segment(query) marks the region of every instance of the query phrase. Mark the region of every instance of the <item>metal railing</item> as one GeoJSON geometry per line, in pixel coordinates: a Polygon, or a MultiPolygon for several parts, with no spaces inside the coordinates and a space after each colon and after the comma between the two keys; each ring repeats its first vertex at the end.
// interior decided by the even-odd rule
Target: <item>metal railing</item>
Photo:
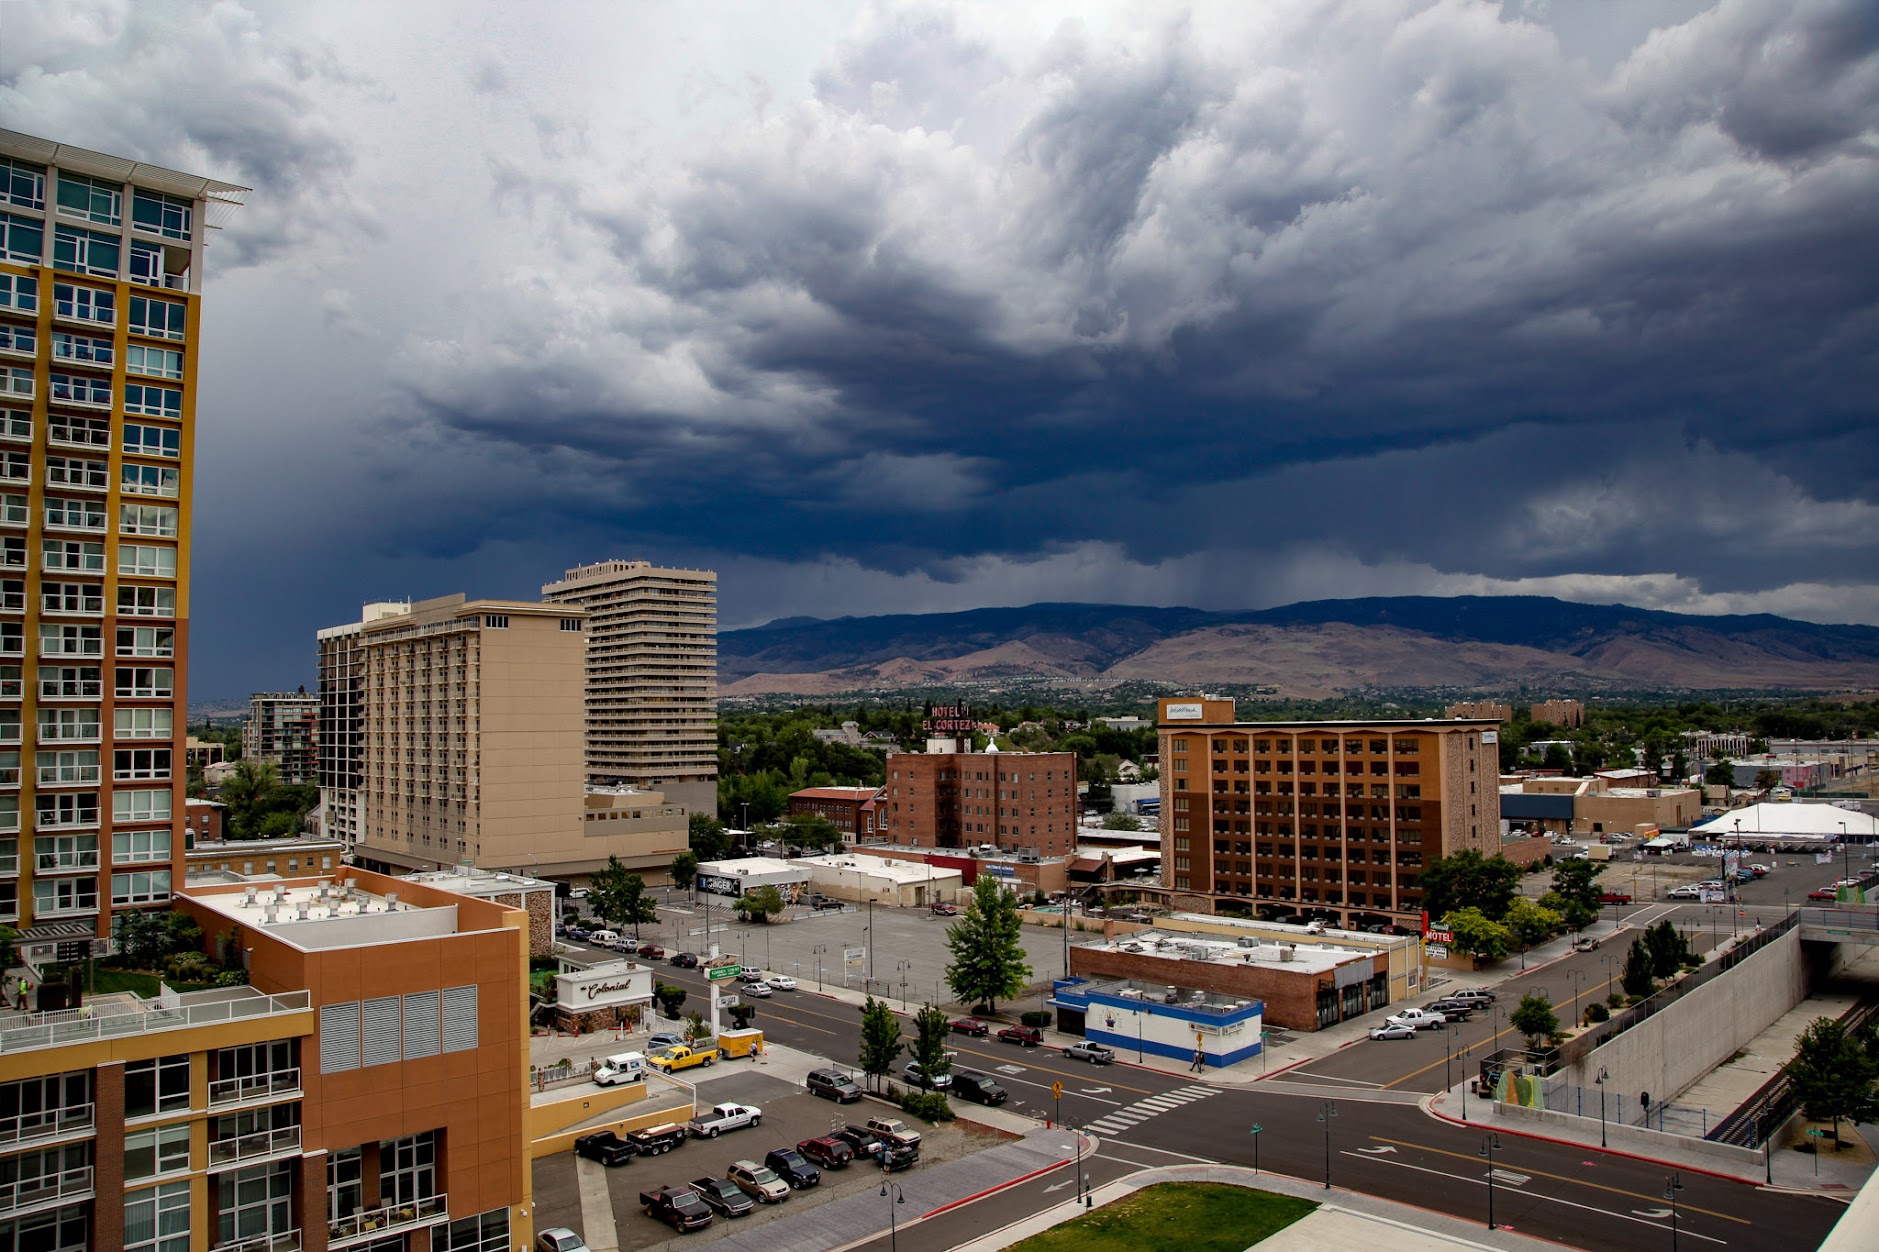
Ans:
{"type": "Polygon", "coordinates": [[[93,1171],[91,1166],[83,1166],[48,1175],[0,1183],[0,1212],[10,1212],[26,1206],[48,1202],[83,1199],[89,1197],[93,1191],[93,1171]]]}
{"type": "Polygon", "coordinates": [[[439,1194],[402,1203],[385,1204],[373,1209],[329,1221],[328,1248],[335,1248],[366,1240],[374,1240],[420,1226],[449,1221],[447,1195],[439,1194]]]}
{"type": "Polygon", "coordinates": [[[93,1130],[95,1126],[95,1105],[88,1103],[19,1114],[0,1120],[0,1143],[8,1146],[21,1145],[40,1139],[93,1130]]]}
{"type": "Polygon", "coordinates": [[[299,1093],[301,1083],[301,1071],[298,1066],[263,1074],[214,1080],[210,1083],[209,1104],[210,1108],[285,1095],[299,1093]]]}
{"type": "Polygon", "coordinates": [[[210,1166],[225,1165],[291,1151],[298,1151],[302,1143],[301,1126],[293,1125],[249,1134],[229,1139],[212,1140],[209,1145],[210,1166]]]}
{"type": "Polygon", "coordinates": [[[218,1242],[213,1245],[216,1252],[301,1252],[303,1245],[300,1231],[296,1229],[284,1232],[272,1232],[231,1241],[218,1242]]]}
{"type": "Polygon", "coordinates": [[[139,1000],[131,1007],[104,1002],[77,1008],[25,1015],[15,1021],[0,1023],[0,1054],[60,1046],[125,1035],[177,1029],[250,1018],[311,1010],[310,993],[304,990],[272,996],[244,987],[192,993],[167,1003],[160,1000],[139,1000]]]}

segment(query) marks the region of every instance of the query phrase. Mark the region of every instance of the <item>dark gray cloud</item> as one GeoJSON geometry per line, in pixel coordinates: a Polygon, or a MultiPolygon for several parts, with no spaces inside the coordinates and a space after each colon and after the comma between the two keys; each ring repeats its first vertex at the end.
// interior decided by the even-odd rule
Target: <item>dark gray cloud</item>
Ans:
{"type": "Polygon", "coordinates": [[[1555,5],[1397,2],[1188,7],[859,5],[822,22],[728,10],[568,4],[541,21],[494,5],[318,8],[95,5],[9,13],[0,92],[12,125],[258,185],[214,259],[229,270],[206,387],[198,646],[226,649],[227,688],[277,683],[261,666],[304,670],[307,631],[380,594],[530,593],[566,566],[613,554],[719,567],[726,622],[1066,598],[1249,607],[1305,597],[1413,592],[1535,592],[1708,612],[1764,609],[1838,621],[1879,616],[1879,441],[1872,439],[1879,343],[1879,16],[1866,0],[1658,0],[1595,22],[1555,5]],[[259,603],[239,630],[217,625],[214,605],[259,603]]]}

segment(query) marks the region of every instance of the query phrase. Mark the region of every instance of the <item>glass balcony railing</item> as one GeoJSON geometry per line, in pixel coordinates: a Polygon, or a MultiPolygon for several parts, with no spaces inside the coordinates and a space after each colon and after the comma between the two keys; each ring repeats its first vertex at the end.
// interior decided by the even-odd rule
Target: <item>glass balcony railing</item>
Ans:
{"type": "Polygon", "coordinates": [[[210,1084],[209,1105],[213,1108],[300,1094],[301,1071],[297,1066],[288,1069],[262,1074],[215,1080],[210,1084]]]}
{"type": "Polygon", "coordinates": [[[300,1126],[294,1125],[262,1131],[229,1139],[213,1140],[209,1145],[209,1156],[211,1167],[225,1166],[283,1153],[299,1151],[302,1139],[300,1126]]]}
{"type": "Polygon", "coordinates": [[[329,1224],[328,1248],[333,1249],[373,1241],[421,1226],[438,1224],[449,1220],[447,1196],[441,1194],[403,1203],[394,1203],[333,1220],[329,1224]]]}
{"type": "Polygon", "coordinates": [[[53,1174],[0,1183],[0,1212],[14,1212],[25,1207],[51,1203],[62,1203],[89,1198],[93,1193],[93,1169],[87,1165],[53,1174]]]}
{"type": "MultiPolygon", "coordinates": [[[[139,1000],[129,1003],[98,1001],[80,1008],[14,1016],[0,1022],[0,1055],[139,1033],[177,1029],[264,1016],[310,1012],[310,994],[304,991],[271,996],[246,986],[183,993],[172,1006],[153,1000],[139,1000]]],[[[7,1143],[5,1122],[0,1122],[0,1143],[7,1143]]]]}
{"type": "Polygon", "coordinates": [[[36,1141],[91,1131],[95,1128],[95,1106],[90,1103],[53,1109],[37,1110],[0,1119],[0,1145],[6,1145],[9,1149],[30,1144],[36,1141]]]}

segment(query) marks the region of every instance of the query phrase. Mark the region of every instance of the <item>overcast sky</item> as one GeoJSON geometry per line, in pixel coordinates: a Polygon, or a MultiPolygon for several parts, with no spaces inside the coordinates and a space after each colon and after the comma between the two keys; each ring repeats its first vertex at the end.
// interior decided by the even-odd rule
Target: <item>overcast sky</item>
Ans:
{"type": "Polygon", "coordinates": [[[313,681],[313,630],[354,619],[362,600],[453,593],[530,597],[568,566],[617,556],[718,570],[721,624],[1066,600],[1240,608],[1373,594],[1536,593],[1695,612],[1770,611],[1818,621],[1879,622],[1879,8],[1871,0],[1193,4],[552,3],[194,3],[0,2],[0,126],[251,185],[248,204],[210,244],[198,408],[192,696],[200,700],[313,681]]]}

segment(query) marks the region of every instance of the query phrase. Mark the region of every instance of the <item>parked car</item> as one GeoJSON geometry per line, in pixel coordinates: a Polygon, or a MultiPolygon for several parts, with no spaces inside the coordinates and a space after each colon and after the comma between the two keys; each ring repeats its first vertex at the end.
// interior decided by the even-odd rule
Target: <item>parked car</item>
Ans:
{"type": "Polygon", "coordinates": [[[1683,899],[1695,900],[1700,899],[1702,892],[1696,884],[1680,884],[1669,889],[1666,894],[1668,899],[1678,900],[1683,899]]]}
{"type": "Polygon", "coordinates": [[[910,1168],[918,1162],[920,1154],[919,1146],[907,1144],[898,1140],[889,1139],[883,1140],[873,1158],[876,1164],[885,1172],[896,1172],[910,1168]]]}
{"type": "Polygon", "coordinates": [[[1599,941],[1596,937],[1582,934],[1574,938],[1571,944],[1571,950],[1578,952],[1590,952],[1596,950],[1599,945],[1599,941]]]}
{"type": "Polygon", "coordinates": [[[585,942],[591,937],[592,931],[585,926],[575,923],[564,927],[562,933],[565,938],[579,942],[585,942]]]}
{"type": "Polygon", "coordinates": [[[1116,1053],[1106,1046],[1086,1041],[1081,1041],[1065,1047],[1062,1054],[1067,1058],[1081,1060],[1093,1065],[1105,1065],[1113,1063],[1116,1053]]]}
{"type": "Polygon", "coordinates": [[[736,977],[739,982],[748,984],[764,981],[764,975],[761,970],[754,968],[743,968],[736,977]]]}
{"type": "Polygon", "coordinates": [[[657,1032],[649,1035],[645,1050],[650,1051],[681,1045],[685,1042],[683,1037],[675,1033],[667,1032],[657,1032]]]}
{"type": "Polygon", "coordinates": [[[772,990],[791,991],[798,989],[797,981],[793,977],[778,975],[773,975],[766,981],[772,990]]]}
{"type": "Polygon", "coordinates": [[[936,903],[931,906],[932,915],[949,917],[958,915],[958,910],[955,905],[948,903],[936,903]]]}
{"type": "Polygon", "coordinates": [[[689,1122],[690,1133],[696,1137],[714,1138],[727,1131],[756,1126],[761,1123],[762,1111],[760,1107],[733,1103],[719,1103],[712,1108],[696,1115],[689,1122]]]}
{"type": "Polygon", "coordinates": [[[605,1166],[626,1165],[636,1153],[635,1147],[612,1131],[603,1131],[576,1138],[574,1145],[577,1155],[594,1160],[605,1166]]]}
{"type": "Polygon", "coordinates": [[[679,968],[697,968],[699,964],[699,957],[694,953],[686,951],[672,954],[669,959],[672,966],[679,968]]]}
{"type": "Polygon", "coordinates": [[[764,1159],[764,1165],[785,1181],[792,1190],[800,1190],[818,1186],[821,1180],[820,1172],[797,1148],[777,1148],[767,1153],[764,1159]]]}
{"type": "Polygon", "coordinates": [[[1411,1008],[1386,1018],[1387,1025],[1408,1025],[1415,1029],[1432,1029],[1445,1024],[1445,1018],[1439,1013],[1430,1012],[1423,1009],[1411,1008]]]}
{"type": "Polygon", "coordinates": [[[900,1118],[879,1116],[870,1118],[865,1125],[865,1129],[882,1138],[896,1140],[917,1147],[921,1144],[921,1134],[900,1118]]]}
{"type": "Polygon", "coordinates": [[[1472,988],[1450,992],[1446,998],[1475,1000],[1490,1005],[1495,1002],[1497,995],[1494,991],[1484,988],[1472,988]]]}
{"type": "Polygon", "coordinates": [[[787,1201],[791,1192],[790,1187],[771,1169],[748,1160],[739,1160],[727,1169],[726,1178],[760,1203],[776,1204],[787,1201]]]}
{"type": "Polygon", "coordinates": [[[608,1086],[643,1081],[646,1073],[646,1060],[643,1054],[635,1051],[618,1054],[604,1058],[593,1070],[592,1079],[597,1085],[608,1086]]]}
{"type": "Polygon", "coordinates": [[[552,1227],[538,1233],[535,1243],[536,1252],[590,1252],[590,1248],[578,1233],[564,1227],[552,1227]]]}
{"type": "Polygon", "coordinates": [[[711,1211],[696,1192],[688,1187],[662,1186],[657,1189],[639,1194],[640,1203],[646,1215],[665,1222],[681,1233],[709,1226],[712,1220],[711,1211]]]}
{"type": "Polygon", "coordinates": [[[757,981],[745,985],[742,992],[744,996],[751,998],[770,998],[773,994],[772,984],[767,981],[757,981]]]}
{"type": "Polygon", "coordinates": [[[1617,891],[1604,891],[1599,896],[1599,902],[1603,904],[1617,904],[1628,905],[1633,902],[1633,897],[1629,893],[1617,891]]]}
{"type": "Polygon", "coordinates": [[[1441,1013],[1447,1021],[1462,1021],[1469,1020],[1473,1013],[1482,1008],[1482,1002],[1461,998],[1444,998],[1432,1002],[1424,1007],[1429,1011],[1441,1013]]]}
{"type": "Polygon", "coordinates": [[[1833,887],[1824,887],[1809,891],[1806,898],[1811,901],[1835,901],[1838,897],[1837,889],[1833,887]]]}
{"type": "Polygon", "coordinates": [[[1750,872],[1757,878],[1762,878],[1773,872],[1774,866],[1769,864],[1762,864],[1758,863],[1749,865],[1750,872]]]}
{"type": "Polygon", "coordinates": [[[646,942],[639,945],[637,951],[639,956],[653,960],[665,959],[666,951],[662,945],[652,942],[646,942]]]}
{"type": "Polygon", "coordinates": [[[832,1136],[821,1136],[799,1142],[795,1147],[804,1157],[823,1169],[844,1169],[854,1159],[855,1151],[850,1144],[832,1136]]]}
{"type": "Polygon", "coordinates": [[[845,906],[844,901],[824,897],[817,899],[814,903],[814,908],[819,911],[826,910],[842,910],[845,906]]]}
{"type": "Polygon", "coordinates": [[[1414,1038],[1418,1032],[1415,1027],[1405,1024],[1399,1024],[1392,1019],[1384,1025],[1371,1028],[1368,1035],[1371,1040],[1390,1040],[1414,1038]]]}
{"type": "Polygon", "coordinates": [[[610,949],[614,949],[618,947],[621,941],[617,932],[609,929],[602,929],[591,932],[588,941],[592,946],[610,949]]]}
{"type": "Polygon", "coordinates": [[[904,1065],[902,1073],[906,1082],[924,1089],[947,1090],[953,1086],[953,1076],[949,1071],[933,1075],[930,1080],[919,1063],[910,1061],[904,1065]]]}
{"type": "Polygon", "coordinates": [[[755,1206],[751,1198],[729,1178],[706,1178],[694,1179],[689,1185],[710,1208],[727,1217],[737,1217],[746,1215],[753,1211],[755,1206]]]}
{"type": "Polygon", "coordinates": [[[962,1068],[951,1073],[951,1088],[955,1096],[989,1106],[1002,1105],[1009,1097],[1009,1092],[990,1076],[981,1072],[962,1068]]]}
{"type": "Polygon", "coordinates": [[[872,1159],[882,1150],[883,1142],[879,1135],[863,1127],[850,1124],[830,1132],[830,1136],[847,1144],[854,1150],[856,1157],[872,1159]]]}
{"type": "Polygon", "coordinates": [[[984,1037],[989,1034],[990,1028],[988,1024],[978,1019],[969,1017],[955,1020],[949,1023],[949,1031],[953,1033],[978,1037],[984,1037]]]}
{"type": "Polygon", "coordinates": [[[806,1088],[812,1094],[834,1100],[839,1103],[850,1103],[859,1101],[863,1094],[861,1088],[848,1076],[832,1069],[811,1070],[806,1077],[806,1088]]]}
{"type": "Polygon", "coordinates": [[[997,1033],[997,1037],[1000,1041],[1018,1044],[1025,1047],[1034,1047],[1042,1043],[1042,1034],[1038,1029],[1026,1026],[1013,1026],[1000,1029],[997,1033]]]}

